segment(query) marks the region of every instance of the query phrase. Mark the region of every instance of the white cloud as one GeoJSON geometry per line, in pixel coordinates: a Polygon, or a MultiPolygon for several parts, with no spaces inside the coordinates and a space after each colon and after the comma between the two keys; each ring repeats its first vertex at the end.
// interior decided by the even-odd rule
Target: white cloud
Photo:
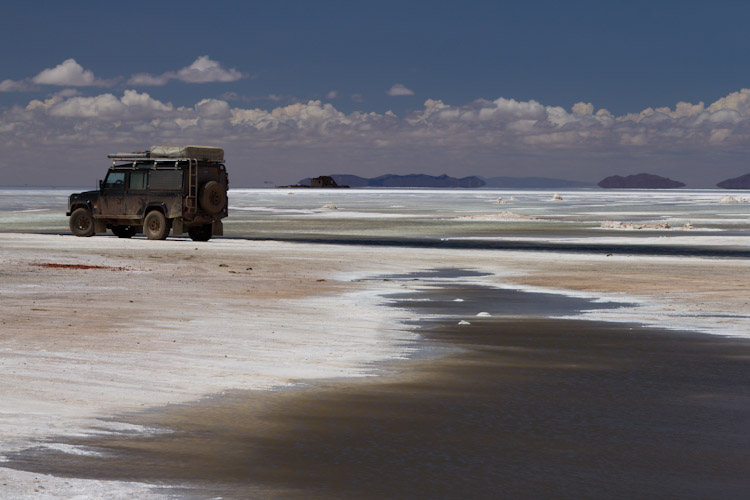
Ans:
{"type": "Polygon", "coordinates": [[[732,93],[718,100],[709,106],[708,111],[712,112],[724,109],[736,110],[745,114],[750,113],[750,89],[741,89],[740,91],[732,93]]]}
{"type": "Polygon", "coordinates": [[[192,127],[197,127],[198,123],[198,118],[187,119],[181,118],[177,118],[176,120],[175,118],[175,122],[179,127],[180,129],[184,129],[192,127]]]}
{"type": "Polygon", "coordinates": [[[327,99],[335,99],[339,97],[339,92],[336,90],[330,90],[326,96],[327,99]]]}
{"type": "Polygon", "coordinates": [[[82,86],[110,86],[114,82],[97,79],[92,71],[84,69],[76,60],[71,58],[64,61],[56,67],[44,70],[30,80],[35,84],[46,85],[69,86],[77,87],[82,86]]]}
{"type": "Polygon", "coordinates": [[[209,56],[199,56],[191,65],[176,71],[170,71],[157,75],[153,75],[146,73],[139,73],[132,75],[128,81],[128,85],[139,86],[161,86],[166,85],[169,81],[174,80],[191,83],[234,82],[246,76],[234,68],[229,69],[225,69],[219,62],[211,60],[209,56]]]}
{"type": "Polygon", "coordinates": [[[415,94],[414,92],[402,84],[396,82],[386,93],[387,95],[392,96],[411,96],[415,94]]]}
{"type": "Polygon", "coordinates": [[[207,56],[200,56],[189,66],[180,70],[176,74],[176,79],[184,82],[191,83],[226,82],[232,82],[243,78],[243,74],[233,68],[228,70],[223,68],[220,63],[212,60],[207,56]]]}
{"type": "Polygon", "coordinates": [[[297,103],[267,111],[256,109],[249,110],[236,108],[231,110],[231,125],[258,130],[295,130],[305,132],[321,132],[335,127],[352,125],[354,121],[361,121],[362,114],[356,113],[348,116],[337,110],[330,104],[323,104],[318,100],[313,100],[306,103],[297,103]]]}
{"type": "Polygon", "coordinates": [[[134,90],[126,90],[120,99],[109,93],[91,97],[72,97],[65,99],[60,96],[56,96],[43,102],[33,100],[26,108],[30,110],[45,110],[51,117],[58,117],[80,119],[95,119],[100,120],[123,119],[138,120],[158,117],[160,113],[167,113],[173,110],[171,104],[165,104],[152,98],[147,94],[140,94],[134,90]]]}
{"type": "Polygon", "coordinates": [[[229,106],[226,101],[214,99],[204,99],[197,103],[195,107],[197,113],[199,117],[210,118],[224,118],[228,119],[231,115],[229,106]]]}
{"type": "Polygon", "coordinates": [[[579,102],[574,104],[572,108],[573,113],[580,115],[592,115],[594,112],[594,106],[590,103],[579,102]]]}
{"type": "Polygon", "coordinates": [[[20,92],[34,90],[36,89],[36,86],[32,84],[29,80],[21,80],[17,81],[6,79],[0,83],[0,92],[20,92]]]}

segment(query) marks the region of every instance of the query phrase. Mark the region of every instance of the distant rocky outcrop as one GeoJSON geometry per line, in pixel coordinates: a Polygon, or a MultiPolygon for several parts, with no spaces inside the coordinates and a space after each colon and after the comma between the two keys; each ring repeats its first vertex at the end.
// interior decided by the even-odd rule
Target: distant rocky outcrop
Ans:
{"type": "Polygon", "coordinates": [[[332,177],[328,176],[322,176],[311,179],[310,187],[315,188],[347,188],[350,186],[340,184],[335,181],[332,177]]]}
{"type": "MultiPolygon", "coordinates": [[[[450,177],[448,175],[434,176],[423,174],[416,174],[402,175],[388,174],[374,178],[365,178],[354,175],[342,174],[335,174],[330,176],[339,185],[347,185],[353,187],[424,187],[447,188],[475,188],[484,186],[485,182],[481,178],[474,176],[459,178],[450,177]]],[[[299,181],[299,185],[310,185],[311,179],[307,178],[299,181]]]]}
{"type": "Polygon", "coordinates": [[[617,175],[608,177],[599,182],[598,186],[602,188],[615,189],[667,189],[685,187],[684,183],[656,175],[645,173],[631,175],[624,177],[617,175]]]}
{"type": "Polygon", "coordinates": [[[717,186],[721,188],[728,189],[750,189],[750,173],[741,176],[725,180],[718,183],[717,186]]]}
{"type": "Polygon", "coordinates": [[[284,188],[349,188],[349,185],[343,185],[339,184],[330,176],[319,176],[321,177],[303,179],[299,184],[287,186],[278,186],[284,188]]]}

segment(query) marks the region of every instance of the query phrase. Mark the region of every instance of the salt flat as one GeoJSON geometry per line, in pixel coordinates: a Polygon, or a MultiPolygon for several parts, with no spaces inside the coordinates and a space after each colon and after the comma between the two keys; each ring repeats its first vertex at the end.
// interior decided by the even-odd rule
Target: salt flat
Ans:
{"type": "MultiPolygon", "coordinates": [[[[642,302],[642,309],[611,312],[611,319],[695,329],[721,335],[750,336],[750,308],[746,285],[748,263],[741,260],[529,252],[392,248],[302,244],[221,239],[199,244],[179,238],[165,241],[123,240],[111,237],[78,238],[53,235],[0,234],[0,368],[4,374],[0,387],[0,455],[37,445],[55,446],[54,437],[96,432],[146,432],[150,429],[119,429],[106,418],[118,413],[189,401],[231,389],[268,389],[293,385],[309,379],[378,375],[379,362],[408,358],[420,346],[419,337],[404,325],[411,313],[383,306],[382,294],[420,285],[373,278],[379,275],[442,268],[463,268],[489,273],[486,277],[461,278],[491,286],[523,288],[642,302]]],[[[98,491],[118,492],[121,498],[146,495],[146,485],[95,481],[63,480],[0,468],[2,491],[13,498],[38,498],[40,484],[49,498],[71,498],[71,488],[95,498],[98,491]]]]}

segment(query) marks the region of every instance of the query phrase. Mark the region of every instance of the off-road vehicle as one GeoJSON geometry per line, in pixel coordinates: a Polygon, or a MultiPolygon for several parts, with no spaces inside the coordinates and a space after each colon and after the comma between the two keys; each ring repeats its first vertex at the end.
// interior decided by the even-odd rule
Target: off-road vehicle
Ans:
{"type": "Polygon", "coordinates": [[[176,235],[187,232],[194,241],[208,241],[212,235],[223,235],[222,219],[228,215],[228,180],[221,148],[200,146],[153,146],[146,152],[108,154],[113,161],[104,180],[99,182],[99,190],[72,194],[69,198],[67,215],[72,233],[77,236],[87,237],[110,229],[117,237],[129,238],[141,231],[149,239],[165,239],[171,232],[176,235]]]}

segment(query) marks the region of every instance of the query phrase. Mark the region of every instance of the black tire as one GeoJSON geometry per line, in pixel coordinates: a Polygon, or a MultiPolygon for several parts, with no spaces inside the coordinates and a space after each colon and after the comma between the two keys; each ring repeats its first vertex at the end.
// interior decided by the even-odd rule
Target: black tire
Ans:
{"type": "Polygon", "coordinates": [[[167,238],[170,228],[169,224],[163,213],[157,210],[153,210],[147,214],[144,220],[143,232],[149,240],[162,240],[167,238]]]}
{"type": "Polygon", "coordinates": [[[212,233],[212,224],[205,224],[207,225],[191,227],[187,230],[190,237],[193,241],[199,241],[204,242],[210,240],[212,233]]]}
{"type": "Polygon", "coordinates": [[[199,196],[199,204],[202,209],[211,214],[215,214],[220,212],[225,207],[227,199],[225,190],[217,181],[210,181],[201,186],[199,196]]]}
{"type": "Polygon", "coordinates": [[[81,207],[74,210],[71,215],[69,221],[69,226],[71,231],[75,236],[82,237],[89,237],[95,234],[93,218],[88,208],[81,207]]]}
{"type": "Polygon", "coordinates": [[[116,236],[120,238],[130,238],[137,232],[133,226],[113,226],[111,229],[116,236]]]}

